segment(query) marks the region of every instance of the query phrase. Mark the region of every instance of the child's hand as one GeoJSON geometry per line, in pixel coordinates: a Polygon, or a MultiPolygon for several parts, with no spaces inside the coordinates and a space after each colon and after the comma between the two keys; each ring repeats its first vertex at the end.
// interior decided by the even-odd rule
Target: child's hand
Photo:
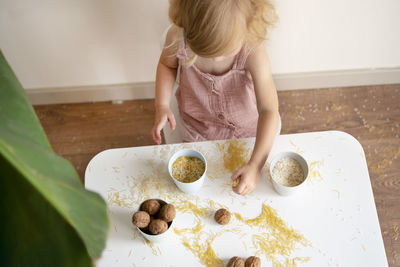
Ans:
{"type": "Polygon", "coordinates": [[[156,111],[155,118],[155,122],[153,127],[151,133],[154,143],[158,145],[161,144],[161,136],[160,132],[161,130],[165,125],[167,121],[170,123],[170,126],[172,130],[174,130],[176,125],[176,123],[175,118],[173,113],[170,109],[169,107],[163,107],[161,108],[157,108],[156,111]]]}
{"type": "Polygon", "coordinates": [[[247,163],[247,164],[240,168],[235,171],[231,178],[234,182],[238,179],[239,179],[239,184],[235,186],[232,188],[235,193],[239,194],[244,196],[251,192],[256,188],[259,178],[260,174],[260,170],[256,166],[249,163],[247,163]]]}

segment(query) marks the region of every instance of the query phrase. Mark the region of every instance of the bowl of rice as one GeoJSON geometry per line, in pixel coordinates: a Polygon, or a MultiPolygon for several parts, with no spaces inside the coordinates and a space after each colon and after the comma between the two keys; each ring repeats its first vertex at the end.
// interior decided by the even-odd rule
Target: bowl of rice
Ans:
{"type": "Polygon", "coordinates": [[[201,188],[205,179],[207,168],[207,164],[204,156],[199,152],[193,149],[183,149],[174,153],[169,160],[168,166],[168,170],[170,175],[174,182],[180,190],[186,193],[190,194],[198,192],[201,188]]]}
{"type": "Polygon", "coordinates": [[[299,154],[294,152],[282,152],[275,155],[272,159],[270,165],[270,174],[272,179],[272,183],[273,187],[278,194],[286,196],[295,194],[302,190],[305,184],[305,182],[308,176],[309,169],[307,161],[299,154]]]}

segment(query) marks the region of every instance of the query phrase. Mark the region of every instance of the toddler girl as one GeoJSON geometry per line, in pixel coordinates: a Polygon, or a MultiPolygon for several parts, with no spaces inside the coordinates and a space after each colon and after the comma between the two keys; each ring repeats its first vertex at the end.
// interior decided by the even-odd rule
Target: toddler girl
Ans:
{"type": "Polygon", "coordinates": [[[181,120],[181,134],[183,141],[188,142],[237,138],[256,137],[254,148],[249,162],[232,174],[232,180],[240,179],[239,184],[232,188],[237,194],[245,195],[254,190],[257,184],[261,170],[271,149],[279,125],[278,100],[276,90],[270,70],[268,57],[263,42],[266,36],[268,26],[272,25],[275,18],[274,7],[266,0],[170,0],[169,16],[173,24],[167,33],[166,42],[158,63],[156,79],[155,122],[152,132],[153,141],[157,144],[161,143],[160,131],[168,121],[173,130],[177,122],[169,106],[173,88],[179,70],[179,85],[176,94],[181,120]]]}

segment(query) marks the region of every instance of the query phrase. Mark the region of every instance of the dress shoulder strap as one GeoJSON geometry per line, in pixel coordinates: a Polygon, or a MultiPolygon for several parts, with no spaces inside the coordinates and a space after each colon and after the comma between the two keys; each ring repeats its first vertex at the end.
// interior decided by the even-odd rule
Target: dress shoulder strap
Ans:
{"type": "Polygon", "coordinates": [[[186,49],[185,38],[179,38],[177,41],[177,55],[178,59],[185,60],[187,59],[187,53],[186,49]]]}
{"type": "Polygon", "coordinates": [[[244,45],[239,52],[236,57],[235,62],[233,68],[234,69],[244,69],[245,64],[247,59],[249,55],[253,49],[253,48],[247,45],[244,45]]]}
{"type": "Polygon", "coordinates": [[[177,43],[178,47],[176,54],[177,58],[181,60],[187,60],[188,57],[186,47],[186,33],[184,29],[183,32],[182,37],[177,40],[178,44],[177,43]]]}

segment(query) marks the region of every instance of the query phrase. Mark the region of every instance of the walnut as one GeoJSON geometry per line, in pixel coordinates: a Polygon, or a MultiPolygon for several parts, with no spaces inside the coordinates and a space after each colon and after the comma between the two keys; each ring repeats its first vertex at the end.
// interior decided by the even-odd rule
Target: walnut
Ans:
{"type": "Polygon", "coordinates": [[[218,210],[217,210],[214,216],[215,221],[220,224],[223,225],[225,225],[229,223],[231,216],[230,212],[227,210],[222,208],[218,210]]]}
{"type": "Polygon", "coordinates": [[[248,257],[245,262],[245,267],[259,267],[261,266],[261,262],[260,258],[255,256],[250,256],[252,257],[248,257]]]}
{"type": "Polygon", "coordinates": [[[146,212],[150,215],[155,215],[160,209],[160,204],[157,200],[153,199],[149,199],[151,200],[147,200],[141,204],[141,210],[146,212]]]}
{"type": "Polygon", "coordinates": [[[143,211],[139,211],[135,213],[134,213],[132,217],[132,223],[138,227],[140,228],[144,228],[148,226],[150,222],[150,216],[147,212],[143,211]]]}
{"type": "Polygon", "coordinates": [[[229,260],[229,261],[227,265],[227,267],[244,267],[245,265],[245,263],[243,259],[239,257],[235,256],[233,257],[229,260]]]}
{"type": "Polygon", "coordinates": [[[167,222],[171,222],[175,217],[176,216],[176,212],[175,207],[171,204],[165,204],[160,210],[158,218],[163,220],[167,222]]]}
{"type": "Polygon", "coordinates": [[[149,230],[152,234],[157,235],[165,232],[168,228],[168,224],[164,221],[160,219],[155,219],[153,220],[152,220],[149,226],[149,230]]]}

